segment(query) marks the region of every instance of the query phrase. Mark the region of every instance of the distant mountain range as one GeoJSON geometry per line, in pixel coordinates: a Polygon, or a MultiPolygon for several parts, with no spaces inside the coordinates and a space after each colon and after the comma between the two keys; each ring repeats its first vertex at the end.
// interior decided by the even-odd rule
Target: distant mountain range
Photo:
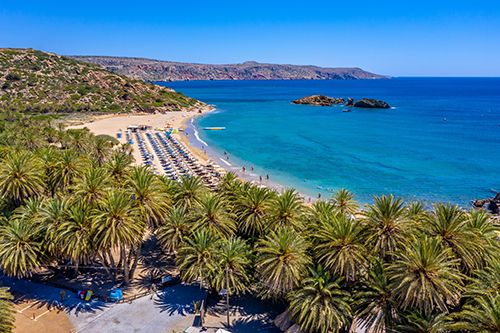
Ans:
{"type": "Polygon", "coordinates": [[[68,56],[75,59],[100,65],[106,69],[131,78],[147,81],[175,81],[198,80],[346,80],[369,79],[387,79],[391,77],[371,73],[358,68],[325,68],[314,66],[291,65],[258,63],[253,61],[245,62],[241,64],[215,65],[173,62],[141,58],[96,56],[68,56]]]}

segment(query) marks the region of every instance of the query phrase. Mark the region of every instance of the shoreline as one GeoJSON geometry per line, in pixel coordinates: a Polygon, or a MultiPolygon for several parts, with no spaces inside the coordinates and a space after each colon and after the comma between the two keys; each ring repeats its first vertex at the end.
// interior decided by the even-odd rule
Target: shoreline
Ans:
{"type": "MultiPolygon", "coordinates": [[[[90,116],[87,121],[80,119],[80,123],[76,125],[69,125],[67,129],[78,129],[87,128],[96,135],[105,134],[115,137],[119,130],[124,134],[128,126],[135,124],[152,126],[153,129],[157,127],[163,127],[167,123],[171,123],[174,128],[181,130],[177,133],[173,133],[172,136],[180,141],[200,163],[205,166],[213,162],[221,168],[235,173],[240,181],[253,183],[255,185],[264,186],[279,193],[291,187],[266,179],[266,173],[262,174],[262,181],[259,180],[259,174],[250,170],[250,166],[244,173],[241,165],[225,162],[224,155],[219,154],[195,134],[198,130],[196,126],[193,122],[200,117],[210,113],[216,111],[215,107],[208,105],[200,109],[201,113],[194,111],[172,111],[162,114],[121,114],[90,116]]],[[[307,195],[295,189],[304,200],[305,205],[318,201],[318,197],[307,195]]],[[[135,161],[133,165],[142,165],[140,153],[135,144],[134,146],[133,156],[135,161]]],[[[122,143],[126,143],[125,134],[120,138],[116,138],[122,143]]]]}
{"type": "MultiPolygon", "coordinates": [[[[182,124],[184,131],[181,133],[176,134],[189,150],[193,151],[194,150],[206,158],[214,161],[224,169],[233,172],[237,175],[239,180],[246,182],[250,182],[256,185],[263,186],[276,191],[279,193],[285,190],[294,187],[285,186],[282,184],[266,179],[266,175],[260,175],[247,168],[245,172],[242,171],[242,166],[233,163],[228,164],[224,159],[222,155],[218,153],[205,142],[195,135],[195,131],[199,129],[192,123],[201,116],[217,110],[215,108],[206,113],[197,115],[191,118],[184,120],[182,124]],[[202,146],[204,148],[204,152],[200,151],[202,146]],[[262,181],[260,181],[259,176],[263,177],[262,181]],[[197,147],[199,144],[200,148],[197,147]]],[[[307,205],[319,200],[319,198],[304,194],[297,189],[295,189],[300,197],[304,198],[303,202],[307,205]]]]}

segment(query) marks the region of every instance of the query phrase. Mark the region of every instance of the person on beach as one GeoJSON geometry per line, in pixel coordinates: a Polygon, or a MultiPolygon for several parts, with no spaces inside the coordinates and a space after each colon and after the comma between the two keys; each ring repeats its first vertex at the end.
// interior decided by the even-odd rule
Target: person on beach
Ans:
{"type": "Polygon", "coordinates": [[[254,171],[254,166],[251,166],[252,171],[254,171]]]}
{"type": "Polygon", "coordinates": [[[246,170],[245,166],[243,166],[242,171],[245,172],[245,168],[246,170]]]}
{"type": "Polygon", "coordinates": [[[228,152],[224,151],[224,155],[227,155],[227,153],[228,152]]]}
{"type": "Polygon", "coordinates": [[[260,182],[262,182],[262,176],[260,174],[260,182]]]}
{"type": "Polygon", "coordinates": [[[318,198],[321,199],[321,193],[319,193],[318,198]]]}
{"type": "Polygon", "coordinates": [[[229,156],[227,156],[227,162],[229,160],[229,156]]]}
{"type": "Polygon", "coordinates": [[[269,174],[267,174],[267,180],[269,180],[269,174]]]}

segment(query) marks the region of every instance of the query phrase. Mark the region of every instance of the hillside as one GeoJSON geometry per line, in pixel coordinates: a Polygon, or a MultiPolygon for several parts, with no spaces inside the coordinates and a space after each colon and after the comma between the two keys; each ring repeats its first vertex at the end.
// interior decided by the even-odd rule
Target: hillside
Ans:
{"type": "Polygon", "coordinates": [[[325,68],[313,66],[284,65],[280,64],[268,64],[253,62],[247,62],[240,64],[214,65],[172,62],[142,58],[92,56],[69,56],[72,58],[97,64],[108,70],[136,79],[148,81],[170,81],[193,80],[312,80],[335,79],[345,80],[356,79],[386,79],[390,77],[370,73],[358,68],[325,68]]]}
{"type": "Polygon", "coordinates": [[[23,111],[44,112],[163,112],[171,110],[179,110],[185,108],[196,109],[205,104],[168,88],[126,77],[106,70],[97,65],[54,54],[31,49],[0,49],[0,105],[14,106],[23,111]]]}

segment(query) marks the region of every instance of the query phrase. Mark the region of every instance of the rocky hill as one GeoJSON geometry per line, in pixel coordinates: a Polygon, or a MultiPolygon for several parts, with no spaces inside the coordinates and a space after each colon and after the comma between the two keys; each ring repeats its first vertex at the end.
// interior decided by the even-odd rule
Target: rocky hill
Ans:
{"type": "Polygon", "coordinates": [[[192,109],[197,109],[205,104],[168,88],[126,77],[104,69],[97,65],[63,56],[31,49],[0,49],[0,105],[14,106],[23,111],[44,112],[80,112],[84,111],[117,112],[163,112],[171,110],[192,109]]]}
{"type": "Polygon", "coordinates": [[[142,58],[92,56],[69,56],[72,58],[97,64],[108,70],[136,79],[148,81],[171,81],[194,80],[293,80],[354,79],[386,79],[390,77],[370,73],[358,68],[325,68],[313,66],[306,66],[271,64],[252,62],[247,62],[240,64],[214,65],[172,62],[142,58]]]}

